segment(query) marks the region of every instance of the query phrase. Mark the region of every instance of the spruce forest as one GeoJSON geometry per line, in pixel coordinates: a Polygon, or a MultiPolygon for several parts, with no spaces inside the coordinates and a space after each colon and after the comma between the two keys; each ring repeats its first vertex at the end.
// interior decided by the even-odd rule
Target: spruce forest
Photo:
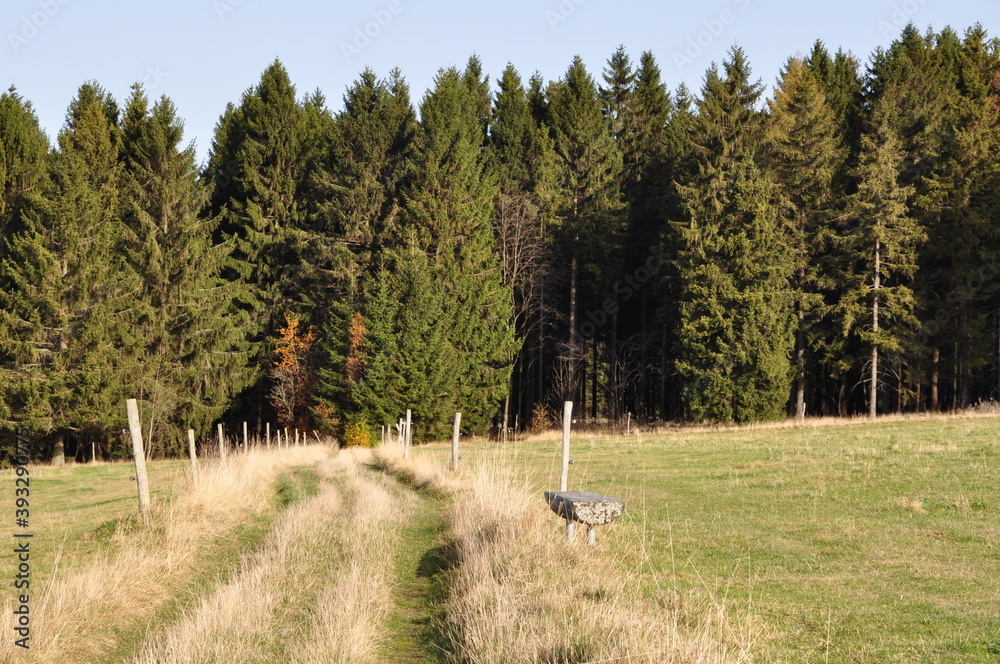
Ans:
{"type": "Polygon", "coordinates": [[[0,428],[31,427],[50,449],[88,459],[92,443],[100,457],[127,456],[123,400],[139,398],[151,456],[181,454],[189,427],[206,437],[219,421],[263,430],[265,421],[336,435],[343,443],[367,445],[411,407],[416,440],[444,437],[457,410],[468,433],[549,427],[563,399],[574,400],[578,422],[736,422],[959,409],[1000,397],[1000,45],[981,28],[921,32],[912,25],[866,60],[817,44],[787,61],[769,94],[739,46],[706,72],[701,90],[671,89],[652,53],[613,52],[598,74],[575,58],[558,81],[524,77],[510,65],[492,82],[478,58],[438,73],[434,86],[415,103],[401,71],[360,73],[335,111],[320,91],[301,94],[279,60],[222,112],[204,165],[184,137],[182,115],[169,98],[150,99],[140,84],[118,101],[93,80],[80,86],[53,145],[41,129],[30,102],[12,87],[0,100],[0,428]]]}

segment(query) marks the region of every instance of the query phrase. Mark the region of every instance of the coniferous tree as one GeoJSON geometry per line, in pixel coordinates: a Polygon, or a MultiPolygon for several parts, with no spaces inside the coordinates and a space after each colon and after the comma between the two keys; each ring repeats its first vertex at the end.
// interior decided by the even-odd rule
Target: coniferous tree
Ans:
{"type": "Polygon", "coordinates": [[[489,76],[484,76],[481,59],[474,53],[469,59],[465,69],[462,73],[462,80],[472,96],[476,114],[482,131],[483,145],[489,137],[489,124],[491,116],[492,99],[490,89],[489,76]]]}
{"type": "MultiPolygon", "coordinates": [[[[27,194],[37,187],[44,177],[47,164],[48,140],[40,126],[31,104],[18,95],[13,86],[0,96],[0,262],[2,262],[6,251],[6,238],[21,230],[21,214],[27,194]]],[[[8,362],[0,350],[0,428],[9,417],[7,392],[12,383],[12,376],[7,376],[2,368],[8,362]]],[[[6,291],[10,285],[0,281],[0,291],[6,291]]],[[[0,268],[0,280],[5,272],[0,268]]]]}
{"type": "Polygon", "coordinates": [[[5,362],[4,374],[8,377],[7,404],[15,419],[52,435],[54,461],[61,463],[65,436],[71,431],[78,445],[85,437],[106,437],[111,430],[120,429],[122,400],[130,396],[129,383],[135,372],[135,343],[126,296],[134,291],[134,282],[122,259],[120,216],[120,136],[117,104],[98,85],[91,83],[83,85],[68,109],[66,125],[58,137],[59,149],[51,161],[48,175],[25,199],[21,228],[5,239],[7,247],[0,272],[0,354],[5,362]]]}
{"type": "Polygon", "coordinates": [[[624,268],[626,275],[634,277],[637,270],[653,270],[647,281],[636,288],[627,284],[615,289],[614,298],[622,309],[615,317],[624,321],[625,354],[617,341],[619,327],[617,319],[613,322],[610,344],[612,357],[612,417],[621,417],[625,387],[631,381],[636,413],[646,416],[650,415],[650,355],[663,346],[662,334],[653,333],[650,325],[655,311],[665,302],[673,299],[672,283],[665,269],[665,256],[674,249],[675,242],[668,232],[667,221],[680,213],[672,183],[677,174],[677,161],[668,139],[668,128],[674,114],[674,107],[652,52],[643,52],[634,79],[634,88],[620,117],[621,125],[619,144],[623,156],[622,195],[628,205],[625,235],[624,268]]]}
{"type": "Polygon", "coordinates": [[[839,202],[836,197],[836,180],[847,157],[834,112],[827,102],[821,83],[803,61],[793,58],[787,62],[770,106],[767,134],[770,167],[782,191],[795,232],[794,245],[796,267],[792,284],[797,293],[796,313],[797,317],[795,360],[795,416],[801,421],[806,415],[806,349],[817,344],[810,336],[823,304],[822,290],[829,287],[829,277],[823,269],[823,248],[826,243],[830,218],[839,202]]]}
{"type": "Polygon", "coordinates": [[[264,71],[258,84],[243,94],[240,106],[230,106],[219,121],[206,173],[207,178],[215,181],[218,193],[213,199],[213,212],[220,214],[220,232],[234,243],[230,278],[249,284],[251,300],[244,304],[252,314],[248,331],[258,346],[282,323],[283,312],[296,304],[291,293],[296,287],[293,280],[284,278],[299,261],[293,250],[295,230],[304,226],[307,207],[302,193],[307,175],[306,119],[302,104],[297,101],[294,88],[283,65],[276,60],[264,71]]]}
{"type": "MultiPolygon", "coordinates": [[[[337,115],[333,129],[333,147],[327,161],[313,175],[321,200],[314,224],[327,239],[327,269],[336,292],[330,301],[325,324],[324,361],[318,372],[317,416],[327,429],[342,435],[346,426],[363,423],[355,420],[361,413],[350,385],[361,380],[361,349],[367,346],[365,325],[361,313],[366,297],[363,287],[371,282],[381,251],[399,244],[400,190],[405,180],[415,132],[415,114],[410,101],[408,87],[398,71],[393,71],[388,80],[380,81],[371,70],[366,70],[344,94],[344,110],[337,115]]],[[[373,424],[380,416],[367,414],[373,424]]]]}
{"type": "MultiPolygon", "coordinates": [[[[19,96],[13,86],[0,96],[0,238],[18,229],[18,220],[22,198],[36,186],[43,178],[49,146],[47,138],[41,129],[31,103],[19,96]]],[[[0,258],[3,249],[0,241],[0,258]]]]}
{"type": "Polygon", "coordinates": [[[848,287],[839,306],[844,333],[857,335],[869,349],[868,378],[868,413],[873,419],[877,413],[880,375],[879,370],[880,352],[902,353],[904,338],[916,327],[914,295],[908,284],[916,269],[917,247],[924,237],[924,231],[908,211],[907,203],[913,189],[900,184],[900,171],[904,162],[902,143],[895,131],[895,106],[883,99],[872,112],[870,129],[862,136],[860,163],[857,170],[858,190],[853,199],[851,209],[854,226],[844,240],[843,251],[850,261],[848,270],[837,277],[848,287]]]}
{"type": "Polygon", "coordinates": [[[171,101],[164,96],[151,107],[140,85],[135,86],[125,108],[123,119],[124,176],[121,190],[126,202],[123,213],[129,267],[139,278],[134,311],[140,370],[132,385],[134,394],[146,403],[145,432],[152,443],[146,452],[182,453],[186,446],[185,431],[190,428],[202,434],[225,412],[234,396],[258,378],[258,369],[249,366],[244,330],[247,314],[233,308],[233,291],[241,286],[222,279],[221,272],[230,251],[229,244],[214,245],[212,237],[218,220],[199,216],[209,199],[209,187],[197,178],[193,146],[181,147],[183,128],[171,101]]]}
{"type": "Polygon", "coordinates": [[[372,424],[391,424],[404,409],[412,408],[421,429],[431,435],[442,435],[454,410],[461,410],[469,428],[481,430],[495,413],[508,388],[511,365],[516,351],[510,290],[504,287],[490,223],[495,189],[484,169],[480,125],[474,98],[457,70],[443,70],[422,103],[412,179],[403,191],[404,206],[399,245],[382,252],[383,271],[366,298],[367,353],[363,359],[366,370],[361,381],[354,381],[355,401],[372,424]],[[393,381],[402,381],[400,389],[392,389],[393,381]]]}
{"type": "MultiPolygon", "coordinates": [[[[544,391],[544,359],[545,283],[549,274],[548,265],[549,259],[545,237],[546,220],[551,214],[554,174],[552,145],[546,129],[538,124],[532,115],[527,93],[515,68],[509,63],[501,77],[493,109],[486,156],[490,175],[499,185],[493,220],[503,271],[504,284],[513,292],[514,318],[519,338],[524,341],[516,363],[512,394],[515,411],[527,418],[528,412],[524,407],[542,398],[544,391]]],[[[505,404],[505,428],[510,419],[509,404],[505,404]]]]}
{"type": "Polygon", "coordinates": [[[622,214],[620,191],[621,154],[612,136],[610,124],[602,112],[602,102],[597,88],[580,58],[576,56],[563,79],[550,85],[547,115],[556,157],[557,183],[556,216],[552,235],[556,253],[569,264],[566,339],[562,356],[567,382],[558,398],[573,398],[578,378],[577,367],[586,349],[584,345],[599,333],[596,323],[579,321],[581,296],[585,290],[602,301],[614,291],[611,285],[619,272],[620,255],[617,247],[620,237],[622,214]]]}
{"type": "Polygon", "coordinates": [[[996,188],[996,151],[999,145],[997,105],[998,97],[994,84],[1000,56],[996,42],[990,43],[981,27],[972,27],[961,42],[956,34],[947,29],[935,38],[934,59],[942,62],[938,77],[941,81],[940,140],[939,156],[931,168],[914,185],[917,191],[912,201],[912,212],[928,232],[928,240],[920,254],[920,262],[914,285],[922,327],[913,358],[928,368],[916,374],[918,379],[931,378],[930,408],[940,408],[940,374],[950,375],[950,399],[953,407],[968,406],[975,374],[987,366],[993,354],[993,326],[988,323],[991,299],[995,296],[990,273],[996,273],[996,248],[1000,244],[993,211],[996,188]],[[942,372],[942,354],[950,358],[942,372]]]}
{"type": "Polygon", "coordinates": [[[676,263],[681,290],[678,370],[684,382],[683,397],[690,416],[696,420],[749,421],[778,418],[787,400],[790,374],[789,357],[793,342],[793,300],[790,284],[795,265],[791,257],[791,235],[780,215],[775,187],[757,163],[764,126],[761,112],[755,108],[763,86],[750,80],[750,69],[741,50],[735,47],[724,64],[724,77],[715,68],[708,71],[692,137],[698,165],[698,175],[679,187],[689,218],[681,226],[683,245],[676,263]]]}

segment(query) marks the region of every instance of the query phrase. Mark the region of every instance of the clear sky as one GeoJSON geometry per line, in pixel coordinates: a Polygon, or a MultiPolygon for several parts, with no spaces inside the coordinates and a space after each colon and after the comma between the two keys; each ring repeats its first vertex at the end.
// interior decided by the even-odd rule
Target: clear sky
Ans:
{"type": "Polygon", "coordinates": [[[978,20],[995,36],[1000,36],[999,0],[855,0],[816,2],[785,0],[711,0],[685,3],[624,0],[509,0],[505,2],[408,0],[380,0],[308,2],[297,0],[175,0],[159,2],[112,0],[1,0],[0,23],[0,86],[12,84],[33,104],[43,127],[53,138],[63,124],[66,107],[82,82],[94,79],[122,101],[135,81],[145,82],[149,96],[169,95],[186,123],[186,139],[195,141],[202,160],[209,150],[214,127],[227,102],[238,102],[243,91],[257,83],[261,71],[277,57],[285,64],[300,95],[319,87],[333,110],[340,110],[343,91],[366,65],[382,76],[398,65],[410,84],[415,103],[420,99],[440,67],[463,66],[472,52],[478,53],[492,82],[511,61],[526,80],[537,69],[547,80],[561,77],[574,55],[580,54],[596,78],[613,50],[622,43],[635,61],[644,49],[655,53],[671,90],[683,81],[696,92],[708,67],[736,43],[744,48],[756,75],[772,85],[787,57],[807,52],[816,39],[822,39],[833,52],[840,46],[866,62],[874,47],[888,45],[909,20],[922,29],[951,26],[960,32],[978,20]]]}

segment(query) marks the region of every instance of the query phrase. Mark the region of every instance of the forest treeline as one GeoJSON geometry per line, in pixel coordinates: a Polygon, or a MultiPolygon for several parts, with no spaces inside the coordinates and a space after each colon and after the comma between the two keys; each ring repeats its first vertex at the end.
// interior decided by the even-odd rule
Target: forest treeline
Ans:
{"type": "Polygon", "coordinates": [[[959,408],[1000,395],[1000,44],[981,27],[921,33],[912,25],[862,65],[855,56],[816,43],[807,55],[788,59],[769,98],[738,46],[706,72],[701,92],[669,88],[651,52],[635,61],[620,47],[595,77],[577,57],[559,80],[524,79],[509,65],[493,86],[474,55],[463,69],[442,69],[416,108],[402,74],[365,71],[344,92],[342,110],[332,111],[320,91],[301,96],[278,60],[218,120],[207,163],[199,165],[170,99],[150,100],[139,83],[121,105],[95,81],[81,85],[52,146],[27,101],[11,88],[0,100],[0,422],[31,427],[51,446],[113,454],[122,441],[124,398],[139,397],[152,454],[178,453],[187,427],[205,435],[216,421],[279,422],[364,444],[411,407],[418,436],[442,436],[455,410],[468,431],[543,425],[561,400],[572,399],[581,418],[745,422],[778,418],[959,408]]]}

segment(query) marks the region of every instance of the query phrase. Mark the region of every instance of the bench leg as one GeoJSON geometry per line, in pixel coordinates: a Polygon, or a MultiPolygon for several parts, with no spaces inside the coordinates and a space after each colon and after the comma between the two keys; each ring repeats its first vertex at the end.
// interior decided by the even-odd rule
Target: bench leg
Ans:
{"type": "Polygon", "coordinates": [[[594,525],[588,525],[587,530],[588,545],[591,547],[595,547],[596,537],[596,531],[594,525]]]}
{"type": "Polygon", "coordinates": [[[568,541],[572,541],[574,533],[574,522],[570,519],[566,519],[566,533],[568,541]]]}

